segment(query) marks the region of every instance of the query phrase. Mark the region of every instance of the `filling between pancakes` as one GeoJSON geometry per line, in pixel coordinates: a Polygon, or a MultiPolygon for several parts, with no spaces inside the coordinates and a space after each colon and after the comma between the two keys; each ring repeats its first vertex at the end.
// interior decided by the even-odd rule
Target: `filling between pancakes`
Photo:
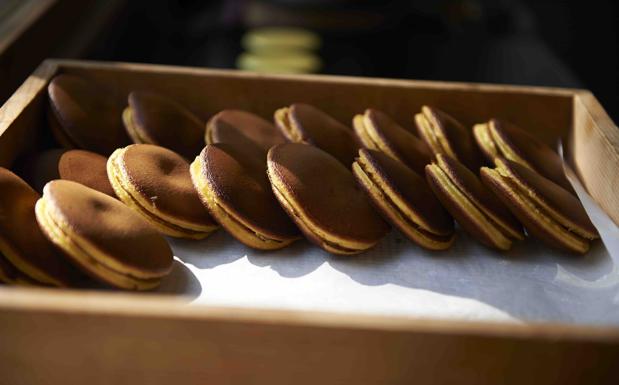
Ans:
{"type": "Polygon", "coordinates": [[[423,113],[419,113],[415,115],[415,119],[418,126],[427,143],[434,154],[440,153],[449,155],[455,159],[459,159],[458,158],[451,148],[447,140],[440,134],[440,130],[437,126],[437,122],[432,119],[430,119],[423,113]]]}

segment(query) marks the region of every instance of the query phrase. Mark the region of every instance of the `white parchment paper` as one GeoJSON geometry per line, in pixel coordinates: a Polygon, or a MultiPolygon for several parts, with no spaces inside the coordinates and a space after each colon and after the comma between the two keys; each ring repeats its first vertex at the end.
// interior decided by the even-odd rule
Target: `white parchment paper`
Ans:
{"type": "Polygon", "coordinates": [[[276,252],[261,252],[245,247],[221,230],[202,242],[170,240],[177,259],[173,273],[163,282],[159,291],[186,295],[192,303],[223,306],[350,312],[389,315],[515,322],[540,321],[555,321],[584,324],[619,324],[619,229],[583,190],[581,185],[572,177],[572,181],[592,220],[600,232],[603,240],[594,242],[589,253],[581,256],[560,253],[531,238],[516,244],[509,253],[494,252],[482,246],[461,231],[452,249],[446,252],[429,252],[416,246],[395,230],[375,248],[358,256],[334,257],[303,240],[276,252]]]}

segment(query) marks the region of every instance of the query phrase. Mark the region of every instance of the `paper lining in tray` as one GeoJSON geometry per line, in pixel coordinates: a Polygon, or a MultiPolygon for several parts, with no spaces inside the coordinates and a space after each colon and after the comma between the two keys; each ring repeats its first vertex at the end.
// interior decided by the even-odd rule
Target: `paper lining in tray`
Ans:
{"type": "Polygon", "coordinates": [[[615,261],[619,256],[619,229],[592,200],[568,171],[572,181],[592,220],[600,232],[603,242],[594,242],[590,251],[583,256],[560,253],[531,238],[515,244],[511,251],[502,253],[487,249],[461,231],[453,247],[445,252],[429,252],[416,246],[394,230],[376,247],[361,255],[344,257],[330,255],[304,240],[278,251],[262,252],[245,247],[223,231],[219,231],[203,241],[170,240],[177,259],[173,273],[163,282],[159,291],[185,295],[195,304],[265,308],[347,312],[371,314],[516,322],[539,321],[555,321],[584,324],[619,324],[619,268],[615,261]]]}

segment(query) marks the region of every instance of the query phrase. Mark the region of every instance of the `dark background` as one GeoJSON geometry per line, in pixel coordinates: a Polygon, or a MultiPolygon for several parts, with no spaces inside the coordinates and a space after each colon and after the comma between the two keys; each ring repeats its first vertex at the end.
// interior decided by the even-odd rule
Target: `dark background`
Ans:
{"type": "Polygon", "coordinates": [[[318,53],[323,63],[321,73],[380,77],[481,82],[588,88],[595,94],[616,122],[619,117],[618,71],[619,67],[618,20],[617,0],[595,1],[473,0],[229,0],[21,0],[0,0],[0,99],[6,100],[44,58],[57,57],[185,65],[203,67],[235,68],[236,59],[241,52],[241,38],[249,30],[264,26],[298,26],[319,34],[323,43],[318,53]]]}
{"type": "Polygon", "coordinates": [[[319,33],[324,41],[319,54],[325,64],[321,73],[403,78],[483,82],[587,88],[592,90],[615,120],[619,117],[618,66],[617,1],[577,1],[494,0],[480,1],[443,0],[431,1],[274,0],[266,1],[133,0],[114,19],[114,29],[101,40],[87,57],[97,59],[232,68],[239,53],[241,36],[249,28],[259,26],[298,25],[319,33]]]}

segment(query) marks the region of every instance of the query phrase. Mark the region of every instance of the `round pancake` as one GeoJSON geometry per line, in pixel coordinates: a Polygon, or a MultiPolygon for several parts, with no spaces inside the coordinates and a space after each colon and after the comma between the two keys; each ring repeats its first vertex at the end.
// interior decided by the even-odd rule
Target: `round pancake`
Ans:
{"type": "Polygon", "coordinates": [[[589,241],[598,237],[597,232],[579,201],[570,193],[554,183],[524,166],[501,157],[494,160],[497,165],[497,169],[482,168],[481,173],[482,181],[497,194],[500,199],[505,203],[524,225],[528,233],[553,247],[574,253],[584,253],[588,250],[590,245],[589,241]]]}
{"type": "Polygon", "coordinates": [[[57,139],[61,143],[96,152],[107,156],[115,149],[129,143],[129,139],[122,125],[121,116],[122,107],[111,93],[101,88],[96,84],[78,76],[62,74],[53,78],[48,86],[48,95],[50,103],[50,117],[57,139]]]}
{"type": "Polygon", "coordinates": [[[280,131],[271,123],[254,114],[240,110],[223,110],[211,118],[207,123],[206,140],[207,144],[225,143],[237,145],[241,148],[254,145],[260,148],[264,153],[265,158],[269,149],[275,145],[285,143],[286,139],[280,131]]]}
{"type": "Polygon", "coordinates": [[[148,221],[166,235],[199,239],[204,238],[217,228],[216,224],[203,206],[197,193],[192,183],[188,162],[181,156],[171,150],[158,146],[146,144],[134,144],[114,152],[108,162],[108,174],[113,187],[119,197],[123,202],[143,216],[148,221]]]}
{"type": "Polygon", "coordinates": [[[453,220],[430,190],[424,179],[403,164],[384,153],[375,150],[361,149],[358,157],[353,166],[353,173],[370,198],[386,220],[390,222],[411,240],[421,246],[433,250],[442,250],[450,247],[455,238],[453,220]]]}
{"type": "Polygon", "coordinates": [[[509,175],[521,191],[547,212],[555,219],[563,224],[579,235],[588,239],[595,239],[599,237],[597,231],[581,203],[575,196],[558,185],[532,170],[518,163],[510,161],[504,158],[498,158],[494,160],[499,170],[505,175],[509,175]]]}
{"type": "Polygon", "coordinates": [[[493,162],[496,157],[501,156],[507,159],[524,165],[532,169],[574,194],[573,189],[563,170],[563,163],[559,155],[546,144],[528,132],[517,126],[508,122],[492,118],[487,124],[479,124],[474,127],[474,136],[480,148],[489,161],[493,162]]]}
{"type": "Polygon", "coordinates": [[[78,270],[73,267],[65,255],[59,250],[43,235],[35,217],[35,204],[39,198],[38,194],[20,178],[7,169],[0,168],[0,252],[9,263],[18,270],[40,284],[65,287],[75,285],[81,282],[82,277],[78,270]]]}
{"type": "Polygon", "coordinates": [[[363,115],[358,115],[354,118],[353,123],[357,136],[363,144],[365,148],[381,151],[402,162],[418,174],[423,175],[425,165],[431,162],[433,158],[432,152],[425,143],[407,130],[401,126],[386,114],[375,109],[367,109],[363,115]]]}
{"type": "Polygon", "coordinates": [[[200,152],[204,145],[205,126],[203,121],[182,105],[162,95],[150,92],[134,91],[129,94],[128,101],[128,106],[123,113],[123,121],[129,135],[135,143],[153,144],[162,146],[170,149],[191,160],[200,152]]]}
{"type": "Polygon", "coordinates": [[[569,252],[582,254],[588,251],[590,246],[590,241],[572,232],[550,216],[518,190],[508,179],[503,177],[499,171],[483,167],[481,171],[481,175],[482,179],[510,209],[524,225],[529,235],[533,236],[552,247],[569,252]]]}
{"type": "Polygon", "coordinates": [[[359,146],[351,129],[316,107],[307,104],[299,103],[295,103],[290,106],[277,110],[274,117],[277,126],[288,140],[292,142],[305,143],[313,145],[332,155],[348,168],[356,157],[359,146]]]}
{"type": "Polygon", "coordinates": [[[317,147],[298,143],[288,143],[273,147],[268,154],[268,174],[273,190],[281,205],[304,233],[308,239],[329,252],[339,254],[352,254],[361,252],[375,245],[388,232],[389,227],[375,210],[350,171],[335,158],[317,147]]]}
{"type": "Polygon", "coordinates": [[[107,158],[92,152],[81,150],[69,150],[62,154],[57,165],[59,177],[61,179],[74,181],[101,192],[115,198],[116,196],[108,178],[106,168],[107,158]]]}
{"type": "Polygon", "coordinates": [[[518,222],[493,194],[482,184],[477,176],[461,163],[445,155],[437,154],[437,163],[426,166],[426,177],[431,188],[445,207],[466,231],[486,246],[503,250],[508,250],[512,244],[512,239],[523,240],[522,228],[518,222]]]}
{"type": "Polygon", "coordinates": [[[107,195],[72,181],[56,180],[45,185],[43,197],[36,203],[36,217],[46,236],[61,249],[81,268],[95,278],[116,287],[128,289],[146,290],[157,286],[161,278],[169,273],[172,266],[173,254],[165,238],[137,214],[119,201],[107,195]]]}
{"type": "Polygon", "coordinates": [[[434,154],[440,153],[448,155],[464,164],[476,173],[481,165],[481,157],[470,130],[450,115],[436,108],[424,105],[419,113],[415,115],[415,121],[419,137],[425,141],[434,154]]]}
{"type": "Polygon", "coordinates": [[[207,146],[192,165],[192,178],[204,204],[222,227],[241,242],[253,248],[269,250],[282,248],[299,238],[299,231],[279,205],[273,194],[265,170],[266,166],[264,158],[247,156],[243,150],[226,142],[207,146]]]}

